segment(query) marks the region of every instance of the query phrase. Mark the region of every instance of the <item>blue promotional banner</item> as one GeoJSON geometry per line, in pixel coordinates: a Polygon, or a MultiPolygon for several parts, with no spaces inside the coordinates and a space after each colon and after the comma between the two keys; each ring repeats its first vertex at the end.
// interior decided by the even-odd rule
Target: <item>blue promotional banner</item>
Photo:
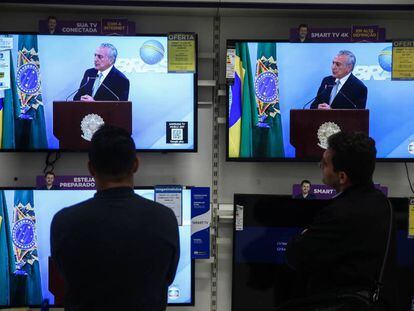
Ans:
{"type": "Polygon", "coordinates": [[[206,187],[196,187],[191,189],[191,250],[192,258],[197,259],[206,259],[210,258],[210,226],[211,220],[210,197],[210,188],[206,187]]]}

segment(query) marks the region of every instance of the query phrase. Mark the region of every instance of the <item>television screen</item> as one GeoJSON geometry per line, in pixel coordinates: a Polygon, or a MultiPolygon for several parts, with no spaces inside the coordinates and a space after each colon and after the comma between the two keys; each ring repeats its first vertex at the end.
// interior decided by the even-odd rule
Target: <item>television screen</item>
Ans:
{"type": "Polygon", "coordinates": [[[2,109],[2,117],[1,150],[31,151],[36,150],[86,150],[93,133],[101,124],[111,124],[123,127],[131,132],[137,149],[141,151],[196,151],[196,145],[196,95],[195,91],[196,73],[176,73],[168,71],[168,44],[166,35],[154,36],[98,36],[3,34],[0,38],[0,101],[2,109]]]}
{"type": "MultiPolygon", "coordinates": [[[[0,190],[2,199],[0,203],[3,211],[7,211],[9,226],[5,225],[5,217],[0,217],[0,271],[2,275],[0,282],[10,282],[8,287],[0,292],[0,307],[16,305],[16,301],[25,305],[40,305],[42,300],[47,299],[51,305],[60,305],[58,295],[63,296],[61,290],[57,290],[57,282],[61,282],[61,278],[55,273],[49,274],[49,271],[56,271],[55,266],[49,263],[50,251],[50,226],[54,215],[63,208],[91,198],[95,192],[91,190],[0,190]],[[25,234],[21,233],[23,226],[17,224],[30,218],[35,222],[34,230],[27,229],[25,234]],[[27,275],[25,282],[17,282],[15,277],[7,276],[8,271],[14,275],[19,271],[25,271],[27,275]],[[17,206],[27,206],[31,207],[29,216],[21,215],[17,206]],[[26,265],[19,269],[17,265],[23,261],[26,265]],[[12,237],[18,237],[26,239],[22,242],[12,237]],[[5,229],[9,228],[10,232],[5,229]]],[[[191,257],[191,189],[184,189],[182,197],[182,222],[179,226],[180,250],[180,258],[175,278],[168,290],[168,305],[194,305],[194,266],[191,257]]],[[[154,201],[154,189],[141,189],[134,192],[146,198],[154,201]]]]}
{"type": "MultiPolygon", "coordinates": [[[[265,311],[275,310],[275,307],[286,301],[300,297],[304,294],[305,284],[301,276],[285,264],[284,254],[288,241],[310,224],[317,211],[329,204],[330,200],[298,200],[287,196],[235,194],[234,198],[235,222],[233,241],[233,267],[232,290],[232,311],[246,311],[250,310],[265,311]]],[[[414,277],[414,240],[408,238],[408,198],[390,198],[394,208],[397,230],[397,266],[399,303],[403,310],[408,310],[411,305],[411,300],[414,296],[414,286],[410,280],[414,277]]]]}
{"type": "MultiPolygon", "coordinates": [[[[326,146],[326,138],[337,131],[364,131],[375,139],[378,151],[377,158],[385,160],[402,161],[414,159],[414,125],[411,121],[414,117],[414,110],[411,104],[412,91],[414,87],[414,81],[397,81],[391,79],[392,55],[392,43],[311,43],[307,44],[279,42],[231,41],[228,47],[235,47],[235,74],[228,87],[228,128],[227,159],[240,161],[271,160],[308,160],[312,161],[319,160],[326,146]],[[336,77],[343,76],[338,71],[338,64],[333,62],[334,58],[341,51],[350,51],[357,59],[351,75],[343,80],[341,85],[336,87],[336,77]],[[321,103],[326,103],[325,109],[317,109],[321,103]]],[[[345,59],[345,66],[348,58],[348,54],[345,59]]]]}

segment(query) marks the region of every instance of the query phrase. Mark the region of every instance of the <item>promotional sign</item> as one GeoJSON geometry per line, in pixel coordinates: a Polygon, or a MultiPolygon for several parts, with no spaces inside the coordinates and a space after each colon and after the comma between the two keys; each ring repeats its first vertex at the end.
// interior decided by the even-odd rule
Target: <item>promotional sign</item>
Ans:
{"type": "Polygon", "coordinates": [[[414,198],[410,198],[409,206],[408,231],[408,237],[410,238],[414,238],[414,198]]]}
{"type": "MultiPolygon", "coordinates": [[[[5,90],[10,88],[10,50],[0,50],[0,90],[5,90]]],[[[2,97],[4,96],[0,96],[0,98],[2,97]]]]}
{"type": "Polygon", "coordinates": [[[41,34],[60,35],[64,34],[89,35],[135,35],[135,23],[124,19],[104,19],[101,21],[66,21],[56,20],[56,22],[52,28],[48,25],[48,20],[39,20],[39,33],[41,34]]]}
{"type": "Polygon", "coordinates": [[[166,206],[171,209],[174,213],[177,219],[178,225],[182,227],[182,190],[183,190],[182,186],[176,185],[155,185],[154,201],[166,206]]]}
{"type": "Polygon", "coordinates": [[[232,48],[228,48],[227,50],[226,61],[226,79],[234,79],[235,77],[235,64],[236,54],[236,50],[232,48]]]}
{"type": "MultiPolygon", "coordinates": [[[[368,34],[373,35],[375,32],[375,26],[354,26],[354,29],[349,28],[308,28],[307,42],[315,43],[320,42],[328,42],[345,43],[362,41],[369,42],[385,42],[385,28],[377,28],[376,36],[369,38],[368,34]],[[356,38],[353,38],[353,29],[356,31],[356,38]],[[364,39],[359,40],[358,37],[364,37],[364,39]]],[[[298,28],[290,28],[290,42],[298,42],[298,28]]]]}
{"type": "MultiPolygon", "coordinates": [[[[316,184],[312,184],[309,193],[314,194],[314,198],[317,199],[321,199],[323,200],[328,199],[332,199],[337,193],[335,189],[326,185],[316,184]]],[[[301,186],[300,184],[294,184],[293,187],[292,192],[292,196],[295,198],[299,199],[303,199],[302,195],[301,186]]],[[[388,187],[384,186],[382,186],[379,184],[374,184],[375,188],[379,189],[385,196],[388,196],[388,187]]]]}
{"type": "Polygon", "coordinates": [[[351,30],[351,38],[352,42],[377,42],[379,38],[379,28],[376,24],[376,26],[353,26],[351,30]]]}
{"type": "Polygon", "coordinates": [[[192,205],[191,214],[191,248],[192,258],[197,259],[206,259],[210,257],[210,228],[211,220],[210,197],[210,188],[206,187],[196,187],[191,189],[191,207],[192,205]]]}
{"type": "Polygon", "coordinates": [[[179,73],[183,72],[185,73],[192,72],[196,72],[195,43],[196,45],[195,36],[197,36],[193,33],[168,33],[168,72],[172,72],[179,73]]]}
{"type": "Polygon", "coordinates": [[[392,80],[400,80],[405,81],[410,80],[414,80],[414,40],[402,40],[400,41],[393,41],[392,50],[392,80]]]}
{"type": "Polygon", "coordinates": [[[128,35],[128,20],[126,19],[102,19],[101,34],[106,35],[128,35]]]}
{"type": "MultiPolygon", "coordinates": [[[[93,177],[85,175],[81,176],[74,175],[72,176],[55,176],[53,183],[54,187],[53,190],[91,190],[96,188],[95,181],[93,177]]],[[[44,176],[36,176],[36,189],[46,189],[45,178],[44,176]]]]}

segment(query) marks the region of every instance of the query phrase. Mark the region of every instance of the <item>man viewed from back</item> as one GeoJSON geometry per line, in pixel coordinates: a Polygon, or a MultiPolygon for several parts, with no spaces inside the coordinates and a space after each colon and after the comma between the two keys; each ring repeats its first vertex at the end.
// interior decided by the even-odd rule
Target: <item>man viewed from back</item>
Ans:
{"type": "Polygon", "coordinates": [[[135,145],[130,135],[125,130],[105,125],[94,134],[89,152],[88,169],[96,181],[97,191],[93,198],[62,210],[55,215],[51,227],[51,253],[65,281],[65,310],[164,310],[167,303],[167,289],[174,279],[179,258],[179,241],[177,220],[173,212],[167,207],[136,195],[133,190],[133,174],[137,171],[139,163],[136,156],[135,145]]]}
{"type": "MultiPolygon", "coordinates": [[[[335,188],[338,194],[329,206],[321,210],[316,216],[313,223],[298,236],[288,243],[286,251],[286,258],[289,265],[301,273],[307,280],[307,295],[311,296],[330,293],[356,292],[362,290],[368,295],[372,293],[376,286],[385,255],[388,238],[391,211],[386,198],[381,192],[374,187],[372,178],[375,167],[376,150],[374,140],[361,133],[349,133],[339,132],[328,138],[329,148],[324,152],[321,164],[324,183],[335,188]]],[[[390,278],[395,257],[395,242],[393,237],[385,272],[384,286],[380,294],[380,299],[384,299],[388,304],[389,310],[395,310],[395,289],[390,278]]]]}

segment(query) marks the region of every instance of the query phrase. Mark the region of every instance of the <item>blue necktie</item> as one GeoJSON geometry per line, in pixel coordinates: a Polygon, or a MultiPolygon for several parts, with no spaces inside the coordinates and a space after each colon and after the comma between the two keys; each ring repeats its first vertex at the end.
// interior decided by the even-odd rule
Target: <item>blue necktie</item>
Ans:
{"type": "Polygon", "coordinates": [[[335,98],[338,92],[338,88],[340,83],[340,80],[337,80],[335,84],[332,89],[330,96],[329,105],[331,105],[335,98]]]}
{"type": "Polygon", "coordinates": [[[92,90],[92,97],[94,97],[99,87],[100,87],[102,75],[102,72],[99,72],[97,78],[95,80],[92,90]]]}

